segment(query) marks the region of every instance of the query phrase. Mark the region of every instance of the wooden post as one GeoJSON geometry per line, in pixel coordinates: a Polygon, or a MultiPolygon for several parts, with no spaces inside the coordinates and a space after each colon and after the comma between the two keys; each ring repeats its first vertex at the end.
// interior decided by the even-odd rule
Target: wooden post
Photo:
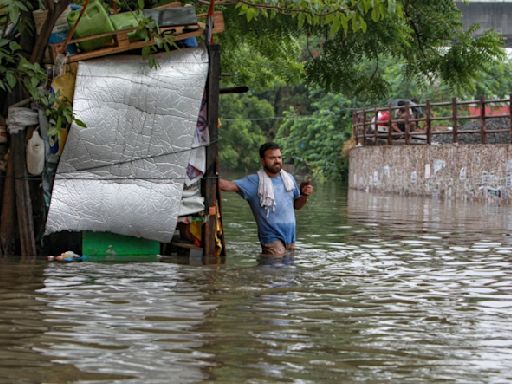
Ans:
{"type": "Polygon", "coordinates": [[[457,131],[458,130],[457,123],[457,100],[454,96],[454,98],[452,98],[452,125],[453,139],[453,143],[457,143],[458,142],[458,138],[457,131]]]}
{"type": "Polygon", "coordinates": [[[510,94],[509,97],[509,115],[510,133],[510,143],[512,143],[512,94],[510,94]]]}
{"type": "MultiPolygon", "coordinates": [[[[378,143],[378,112],[376,106],[374,109],[374,130],[375,128],[374,135],[375,145],[379,144],[378,143]]],[[[370,123],[370,129],[371,127],[371,121],[370,123]]]]}
{"type": "Polygon", "coordinates": [[[392,107],[390,102],[388,105],[388,144],[391,145],[392,145],[392,107]]]}
{"type": "Polygon", "coordinates": [[[405,105],[405,114],[404,118],[405,132],[405,143],[406,145],[410,144],[410,121],[409,123],[410,115],[410,105],[408,101],[405,105]]]}
{"type": "Polygon", "coordinates": [[[431,105],[430,100],[427,100],[426,103],[426,126],[427,144],[430,145],[431,143],[431,137],[432,139],[431,130],[431,105]]]}
{"type": "Polygon", "coordinates": [[[14,255],[15,226],[16,220],[15,215],[16,209],[14,179],[14,164],[11,156],[12,152],[9,154],[3,192],[2,208],[0,222],[0,254],[6,256],[10,256],[14,255]]]}
{"type": "MultiPolygon", "coordinates": [[[[357,112],[353,111],[352,114],[352,136],[354,139],[356,143],[356,145],[358,144],[357,127],[356,128],[357,120],[357,112]]],[[[512,122],[511,125],[512,127],[512,122]]]]}
{"type": "Polygon", "coordinates": [[[362,111],[362,115],[363,115],[362,119],[363,131],[362,129],[363,135],[363,145],[366,145],[366,111],[364,108],[362,111]]]}
{"type": "Polygon", "coordinates": [[[26,162],[26,127],[38,124],[38,114],[30,109],[21,107],[9,107],[8,120],[8,127],[10,135],[10,160],[14,165],[14,181],[16,196],[16,206],[18,226],[21,246],[21,256],[24,258],[36,256],[36,250],[34,236],[33,214],[28,181],[28,176],[26,162]]]}
{"type": "Polygon", "coordinates": [[[485,103],[485,98],[483,95],[480,99],[480,125],[481,143],[483,144],[487,144],[486,122],[485,103]]]}
{"type": "MultiPolygon", "coordinates": [[[[220,237],[221,242],[221,246],[222,248],[219,256],[226,256],[226,243],[225,241],[224,230],[222,212],[222,200],[220,186],[217,179],[216,186],[217,200],[218,218],[221,230],[220,237]]],[[[218,175],[220,170],[219,163],[219,158],[217,155],[217,161],[216,165],[217,169],[217,173],[218,175]]]]}
{"type": "Polygon", "coordinates": [[[10,134],[13,152],[14,173],[15,181],[17,216],[21,247],[21,256],[24,258],[31,257],[35,257],[37,253],[36,251],[34,235],[33,213],[28,181],[28,176],[26,164],[26,132],[24,130],[16,134],[10,134]]]}
{"type": "Polygon", "coordinates": [[[218,137],[217,125],[218,115],[219,91],[220,73],[220,45],[215,44],[209,46],[209,59],[208,90],[208,120],[210,144],[208,146],[206,152],[206,169],[204,181],[205,212],[207,216],[207,220],[203,227],[203,257],[215,256],[216,234],[217,206],[217,193],[218,173],[216,167],[217,161],[218,147],[217,143],[218,137]]]}

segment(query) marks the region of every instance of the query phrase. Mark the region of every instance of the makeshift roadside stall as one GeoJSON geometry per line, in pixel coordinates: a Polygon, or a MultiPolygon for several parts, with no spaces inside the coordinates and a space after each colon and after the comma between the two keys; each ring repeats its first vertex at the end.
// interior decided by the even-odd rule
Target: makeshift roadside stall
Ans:
{"type": "Polygon", "coordinates": [[[155,9],[110,15],[99,0],[85,1],[83,7],[70,5],[59,19],[50,39],[48,71],[52,80],[50,89],[56,96],[55,111],[68,103],[72,104],[73,122],[70,127],[55,113],[50,113],[42,107],[30,109],[37,122],[27,139],[25,172],[40,181],[47,212],[43,242],[58,234],[80,237],[73,248],[50,248],[58,261],[76,261],[99,260],[97,256],[107,256],[106,260],[115,260],[115,256],[168,254],[195,253],[204,256],[224,255],[217,196],[211,186],[216,184],[216,143],[216,125],[211,138],[212,122],[217,120],[219,68],[219,48],[209,44],[212,33],[223,32],[222,15],[216,12],[209,15],[210,25],[199,22],[194,8],[171,5],[173,9],[155,9]],[[115,54],[156,44],[139,33],[137,26],[142,17],[149,17],[156,21],[160,31],[172,35],[175,41],[194,39],[169,53],[157,53],[153,57],[159,65],[154,69],[138,54],[115,54]],[[197,39],[204,34],[208,36],[206,43],[198,46],[197,39]],[[213,48],[215,66],[210,62],[213,48]]]}
{"type": "Polygon", "coordinates": [[[182,49],[158,58],[159,68],[151,69],[139,56],[127,56],[83,62],[79,63],[73,106],[74,115],[86,124],[85,128],[72,125],[56,174],[47,222],[47,233],[64,230],[81,231],[107,231],[124,235],[141,237],[164,243],[171,242],[179,212],[181,197],[208,70],[208,56],[203,49],[182,49]]]}

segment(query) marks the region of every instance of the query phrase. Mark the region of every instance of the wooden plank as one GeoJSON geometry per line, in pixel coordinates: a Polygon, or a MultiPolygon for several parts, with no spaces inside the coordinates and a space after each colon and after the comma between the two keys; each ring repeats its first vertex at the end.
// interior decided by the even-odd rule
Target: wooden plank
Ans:
{"type": "MultiPolygon", "coordinates": [[[[67,62],[72,62],[83,61],[95,58],[124,52],[129,50],[142,48],[146,46],[151,46],[156,43],[154,39],[147,41],[133,41],[135,42],[126,41],[128,33],[135,31],[138,28],[131,28],[122,30],[109,32],[73,39],[68,43],[78,43],[104,37],[112,36],[113,40],[113,44],[93,51],[75,54],[67,57],[67,62]]],[[[199,37],[204,35],[205,29],[204,24],[200,23],[192,25],[177,26],[160,28],[160,32],[164,34],[169,34],[173,37],[173,41],[181,41],[191,37],[199,37]]],[[[214,15],[214,24],[213,33],[216,34],[224,32],[224,21],[222,12],[217,11],[214,15]]],[[[54,61],[58,54],[64,51],[65,43],[49,44],[54,61]]]]}
{"type": "MultiPolygon", "coordinates": [[[[142,41],[130,42],[128,45],[120,47],[112,47],[102,48],[94,51],[78,54],[68,56],[68,62],[73,62],[89,60],[90,59],[124,52],[129,50],[142,48],[146,46],[150,46],[155,44],[154,39],[149,41],[142,41]]],[[[179,35],[174,35],[174,41],[180,41],[186,39],[190,37],[197,37],[202,35],[203,31],[200,29],[179,35]]]]}
{"type": "Polygon", "coordinates": [[[130,42],[127,32],[121,32],[117,34],[116,34],[114,38],[116,43],[117,43],[118,47],[123,48],[125,48],[129,46],[130,42]]]}
{"type": "Polygon", "coordinates": [[[173,2],[165,4],[155,7],[155,9],[166,9],[177,8],[182,7],[182,3],[180,2],[173,2]]]}
{"type": "Polygon", "coordinates": [[[220,45],[210,45],[209,50],[210,62],[209,66],[208,83],[208,116],[209,134],[210,142],[206,151],[206,171],[203,179],[204,183],[205,212],[208,216],[208,220],[203,226],[203,256],[215,256],[216,232],[217,198],[217,193],[218,173],[216,168],[218,151],[218,147],[217,143],[218,137],[217,125],[218,115],[219,91],[220,73],[220,45]]]}

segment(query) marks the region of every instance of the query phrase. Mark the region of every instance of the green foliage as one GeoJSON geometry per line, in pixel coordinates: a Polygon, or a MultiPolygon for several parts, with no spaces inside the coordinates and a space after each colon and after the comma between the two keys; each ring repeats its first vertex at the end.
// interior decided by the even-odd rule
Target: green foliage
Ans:
{"type": "MultiPolygon", "coordinates": [[[[53,122],[58,128],[69,125],[73,121],[80,125],[84,123],[74,118],[69,100],[62,100],[58,95],[47,92],[43,85],[47,83],[47,74],[38,63],[30,63],[26,58],[18,42],[13,38],[5,37],[3,33],[0,38],[0,90],[7,92],[12,92],[17,85],[22,86],[31,97],[33,101],[45,108],[46,114],[49,120],[53,122]]],[[[23,16],[31,9],[30,2],[21,0],[0,0],[0,9],[4,10],[6,16],[3,20],[4,24],[0,24],[0,29],[5,31],[9,25],[23,25],[27,23],[23,16]]]]}
{"type": "Polygon", "coordinates": [[[246,85],[256,92],[289,84],[298,84],[303,77],[304,73],[303,63],[299,59],[304,45],[302,36],[298,35],[281,16],[274,17],[272,21],[266,20],[257,23],[248,21],[244,18],[239,16],[235,9],[227,7],[223,11],[227,30],[219,37],[222,44],[222,56],[223,82],[227,85],[246,85]]]}
{"type": "Polygon", "coordinates": [[[16,25],[18,30],[22,33],[30,33],[32,30],[32,23],[28,20],[22,16],[33,9],[31,1],[27,0],[0,0],[0,37],[4,36],[6,31],[9,24],[16,25]]]}
{"type": "Polygon", "coordinates": [[[374,100],[381,98],[389,91],[389,84],[384,77],[385,63],[391,60],[404,63],[403,70],[408,79],[420,82],[428,82],[435,79],[441,80],[449,86],[452,91],[470,91],[474,84],[472,80],[485,63],[503,59],[502,42],[496,34],[488,33],[480,37],[471,37],[471,31],[463,31],[459,11],[452,0],[411,0],[403,3],[403,12],[376,22],[367,17],[367,27],[365,33],[338,34],[336,38],[326,41],[322,47],[322,54],[309,62],[306,68],[309,81],[323,86],[328,89],[374,100]]]}
{"type": "Polygon", "coordinates": [[[335,178],[341,176],[345,163],[341,152],[344,141],[350,138],[351,128],[350,124],[351,120],[352,102],[340,94],[325,93],[317,89],[308,91],[309,99],[314,100],[311,104],[313,111],[310,116],[302,117],[291,110],[286,113],[286,118],[277,133],[276,141],[282,145],[284,157],[288,159],[293,159],[295,164],[300,168],[313,173],[315,179],[335,178]]]}
{"type": "MultiPolygon", "coordinates": [[[[405,63],[394,63],[390,60],[386,61],[384,65],[383,77],[389,86],[389,91],[384,98],[379,99],[375,103],[381,105],[386,105],[388,98],[401,98],[416,99],[421,101],[430,100],[435,101],[450,100],[453,96],[463,100],[476,99],[483,95],[488,99],[494,99],[506,97],[512,92],[512,62],[509,58],[502,61],[485,63],[476,72],[474,78],[470,79],[471,86],[466,89],[457,91],[451,89],[449,85],[445,82],[435,79],[431,81],[418,81],[408,78],[406,74],[405,63]]],[[[364,100],[369,104],[370,100],[364,100]]]]}
{"type": "Polygon", "coordinates": [[[474,95],[473,93],[473,98],[477,98],[481,96],[485,96],[489,99],[508,97],[512,92],[512,60],[508,59],[502,62],[489,64],[485,65],[478,74],[475,80],[476,85],[474,95]]]}
{"type": "Polygon", "coordinates": [[[399,10],[396,0],[275,0],[263,1],[259,0],[240,0],[235,4],[241,15],[245,16],[248,21],[259,19],[273,19],[278,15],[285,15],[290,16],[296,25],[301,28],[307,25],[314,27],[327,28],[331,37],[335,36],[341,29],[345,33],[349,32],[366,31],[366,18],[376,21],[383,19],[388,14],[395,14],[399,10]]]}
{"type": "Polygon", "coordinates": [[[222,95],[220,105],[220,114],[222,121],[222,126],[219,131],[220,160],[223,169],[253,171],[259,167],[259,157],[258,150],[259,146],[267,140],[263,133],[273,123],[265,118],[273,117],[273,107],[265,100],[260,99],[252,95],[222,95]]]}
{"type": "MultiPolygon", "coordinates": [[[[6,38],[8,37],[0,37],[0,89],[6,92],[11,92],[18,83],[22,84],[29,93],[37,98],[41,92],[38,87],[46,78],[46,74],[39,64],[33,64],[28,61],[23,54],[21,47],[14,39],[6,38]]],[[[14,1],[5,5],[8,17],[4,20],[5,24],[0,26],[4,30],[10,25],[18,23],[21,14],[20,10],[25,10],[29,8],[21,7],[22,1],[14,1]]]]}

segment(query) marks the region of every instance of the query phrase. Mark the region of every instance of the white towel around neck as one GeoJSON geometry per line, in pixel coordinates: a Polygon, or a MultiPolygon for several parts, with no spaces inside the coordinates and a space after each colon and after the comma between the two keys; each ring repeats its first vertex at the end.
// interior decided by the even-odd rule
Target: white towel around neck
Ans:
{"type": "MultiPolygon", "coordinates": [[[[275,202],[273,185],[271,179],[264,170],[259,170],[257,174],[259,178],[258,193],[259,198],[260,196],[260,203],[261,207],[265,208],[268,216],[270,209],[275,210],[275,202]]],[[[292,176],[287,172],[281,169],[280,176],[287,192],[294,190],[295,185],[292,176]]]]}

